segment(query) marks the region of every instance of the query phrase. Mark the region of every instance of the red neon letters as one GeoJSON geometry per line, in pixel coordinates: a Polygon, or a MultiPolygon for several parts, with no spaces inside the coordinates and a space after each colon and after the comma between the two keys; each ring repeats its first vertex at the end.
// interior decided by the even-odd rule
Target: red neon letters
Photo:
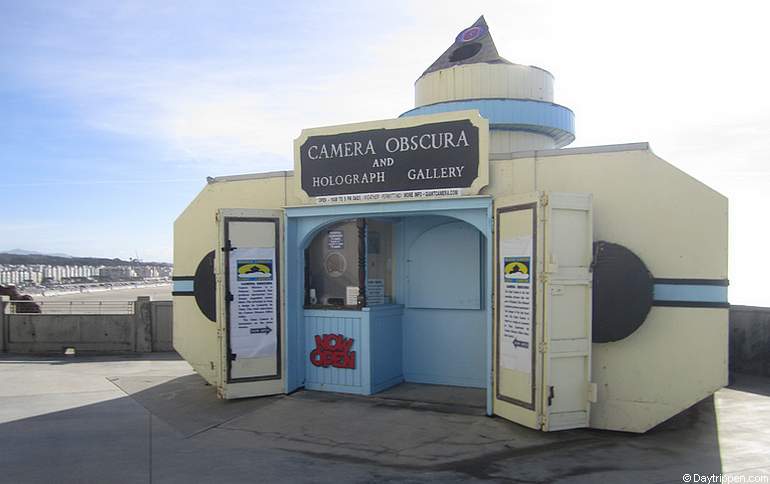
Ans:
{"type": "Polygon", "coordinates": [[[337,368],[348,369],[355,369],[356,351],[350,351],[355,339],[345,337],[341,334],[324,334],[323,336],[315,335],[316,348],[310,354],[310,359],[313,365],[326,368],[330,366],[337,368]]]}

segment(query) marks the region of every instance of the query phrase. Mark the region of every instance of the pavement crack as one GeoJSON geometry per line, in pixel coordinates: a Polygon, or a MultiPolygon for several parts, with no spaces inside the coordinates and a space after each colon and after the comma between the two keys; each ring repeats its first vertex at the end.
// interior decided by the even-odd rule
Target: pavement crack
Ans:
{"type": "MultiPolygon", "coordinates": [[[[248,433],[259,436],[266,437],[272,440],[294,442],[319,446],[323,446],[370,453],[375,455],[389,452],[390,449],[383,447],[378,448],[370,447],[364,447],[359,443],[344,441],[338,441],[327,437],[311,436],[304,433],[300,437],[296,436],[291,436],[277,432],[265,431],[227,427],[222,427],[222,430],[234,431],[248,433]]],[[[282,448],[282,450],[295,451],[298,449],[282,448]]]]}

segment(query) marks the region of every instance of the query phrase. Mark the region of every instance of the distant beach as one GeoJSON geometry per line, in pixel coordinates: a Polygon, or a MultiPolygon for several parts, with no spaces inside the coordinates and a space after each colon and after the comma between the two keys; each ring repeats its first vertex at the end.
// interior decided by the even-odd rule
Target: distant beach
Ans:
{"type": "Polygon", "coordinates": [[[36,300],[45,301],[51,300],[74,301],[96,300],[107,301],[131,301],[141,296],[150,296],[152,300],[171,300],[172,285],[170,284],[161,284],[147,285],[135,287],[117,287],[111,290],[103,289],[91,289],[86,292],[66,291],[61,292],[47,291],[45,295],[35,294],[31,296],[36,300]]]}

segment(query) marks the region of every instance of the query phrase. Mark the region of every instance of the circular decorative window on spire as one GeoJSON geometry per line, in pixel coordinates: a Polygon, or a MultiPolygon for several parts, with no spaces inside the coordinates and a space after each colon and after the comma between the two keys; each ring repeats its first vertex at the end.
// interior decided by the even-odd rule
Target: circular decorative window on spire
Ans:
{"type": "Polygon", "coordinates": [[[473,26],[463,31],[457,36],[456,41],[461,42],[470,42],[479,38],[486,30],[481,26],[473,26]]]}
{"type": "Polygon", "coordinates": [[[470,43],[461,46],[453,51],[450,56],[449,59],[450,62],[459,62],[470,58],[476,55],[480,51],[482,47],[482,43],[470,43]]]}

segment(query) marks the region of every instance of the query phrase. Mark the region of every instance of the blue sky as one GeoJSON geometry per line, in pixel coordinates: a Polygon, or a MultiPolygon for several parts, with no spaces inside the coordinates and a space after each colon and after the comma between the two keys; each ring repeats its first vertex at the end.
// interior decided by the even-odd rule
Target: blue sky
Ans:
{"type": "Polygon", "coordinates": [[[453,1],[326,2],[22,1],[0,0],[0,203],[6,208],[0,221],[0,249],[18,248],[83,255],[171,260],[172,222],[211,176],[292,168],[292,140],[305,127],[394,117],[413,106],[413,81],[452,41],[456,33],[484,13],[501,54],[514,62],[542,66],[556,75],[556,101],[575,110],[578,146],[649,141],[657,154],[731,198],[731,302],[770,305],[770,292],[762,275],[770,273],[766,249],[770,178],[770,72],[763,52],[770,43],[764,2],[689,2],[531,1],[465,2],[453,1]]]}

